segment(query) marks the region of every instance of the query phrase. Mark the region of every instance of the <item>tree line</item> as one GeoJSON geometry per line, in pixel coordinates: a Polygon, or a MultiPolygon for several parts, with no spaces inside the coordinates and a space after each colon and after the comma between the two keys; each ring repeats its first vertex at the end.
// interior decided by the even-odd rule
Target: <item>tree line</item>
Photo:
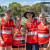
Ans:
{"type": "MultiPolygon", "coordinates": [[[[23,16],[24,12],[28,11],[29,10],[33,11],[35,13],[35,17],[36,16],[40,15],[38,14],[41,13],[42,6],[43,7],[46,9],[43,11],[48,11],[46,10],[48,7],[46,5],[37,3],[32,5],[33,6],[27,5],[22,6],[21,4],[16,2],[13,2],[9,4],[8,8],[11,9],[12,16],[17,16],[18,15],[23,16]]],[[[0,12],[4,12],[7,7],[5,6],[0,6],[0,12]]]]}

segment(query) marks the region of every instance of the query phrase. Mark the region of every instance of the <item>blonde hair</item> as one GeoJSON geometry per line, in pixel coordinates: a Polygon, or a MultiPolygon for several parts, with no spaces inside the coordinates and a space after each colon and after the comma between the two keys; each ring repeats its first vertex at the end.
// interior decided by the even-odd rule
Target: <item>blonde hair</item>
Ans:
{"type": "MultiPolygon", "coordinates": [[[[48,26],[48,22],[46,18],[45,17],[45,22],[48,26]]],[[[43,13],[38,14],[41,15],[45,16],[45,14],[43,13]]]]}

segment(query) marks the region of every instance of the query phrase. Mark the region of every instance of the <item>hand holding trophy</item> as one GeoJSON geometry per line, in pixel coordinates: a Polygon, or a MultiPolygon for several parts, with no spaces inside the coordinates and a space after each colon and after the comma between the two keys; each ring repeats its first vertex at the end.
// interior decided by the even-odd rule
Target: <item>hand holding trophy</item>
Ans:
{"type": "Polygon", "coordinates": [[[21,31],[22,37],[21,42],[20,40],[20,44],[25,44],[24,36],[23,36],[25,31],[26,30],[22,27],[20,31],[21,31]]]}
{"type": "Polygon", "coordinates": [[[19,29],[17,29],[17,32],[15,34],[17,35],[19,31],[19,29]]]}
{"type": "Polygon", "coordinates": [[[15,33],[13,37],[16,37],[17,33],[18,35],[19,30],[18,28],[16,33],[15,33]]]}

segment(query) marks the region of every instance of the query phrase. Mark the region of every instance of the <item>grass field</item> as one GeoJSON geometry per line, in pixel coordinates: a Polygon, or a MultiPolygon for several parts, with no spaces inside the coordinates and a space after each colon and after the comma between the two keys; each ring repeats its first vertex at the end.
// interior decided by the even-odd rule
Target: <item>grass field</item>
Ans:
{"type": "Polygon", "coordinates": [[[24,25],[24,22],[21,22],[21,25],[24,25]]]}

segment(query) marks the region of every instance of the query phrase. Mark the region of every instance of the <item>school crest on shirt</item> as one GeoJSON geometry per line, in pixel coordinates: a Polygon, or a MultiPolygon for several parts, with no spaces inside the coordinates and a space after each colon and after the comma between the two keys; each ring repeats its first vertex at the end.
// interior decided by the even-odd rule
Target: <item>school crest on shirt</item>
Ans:
{"type": "Polygon", "coordinates": [[[30,24],[28,24],[28,27],[30,27],[30,24]]]}
{"type": "Polygon", "coordinates": [[[46,28],[46,27],[47,26],[43,27],[46,28]]]}
{"type": "Polygon", "coordinates": [[[33,24],[36,26],[36,23],[33,24]]]}

